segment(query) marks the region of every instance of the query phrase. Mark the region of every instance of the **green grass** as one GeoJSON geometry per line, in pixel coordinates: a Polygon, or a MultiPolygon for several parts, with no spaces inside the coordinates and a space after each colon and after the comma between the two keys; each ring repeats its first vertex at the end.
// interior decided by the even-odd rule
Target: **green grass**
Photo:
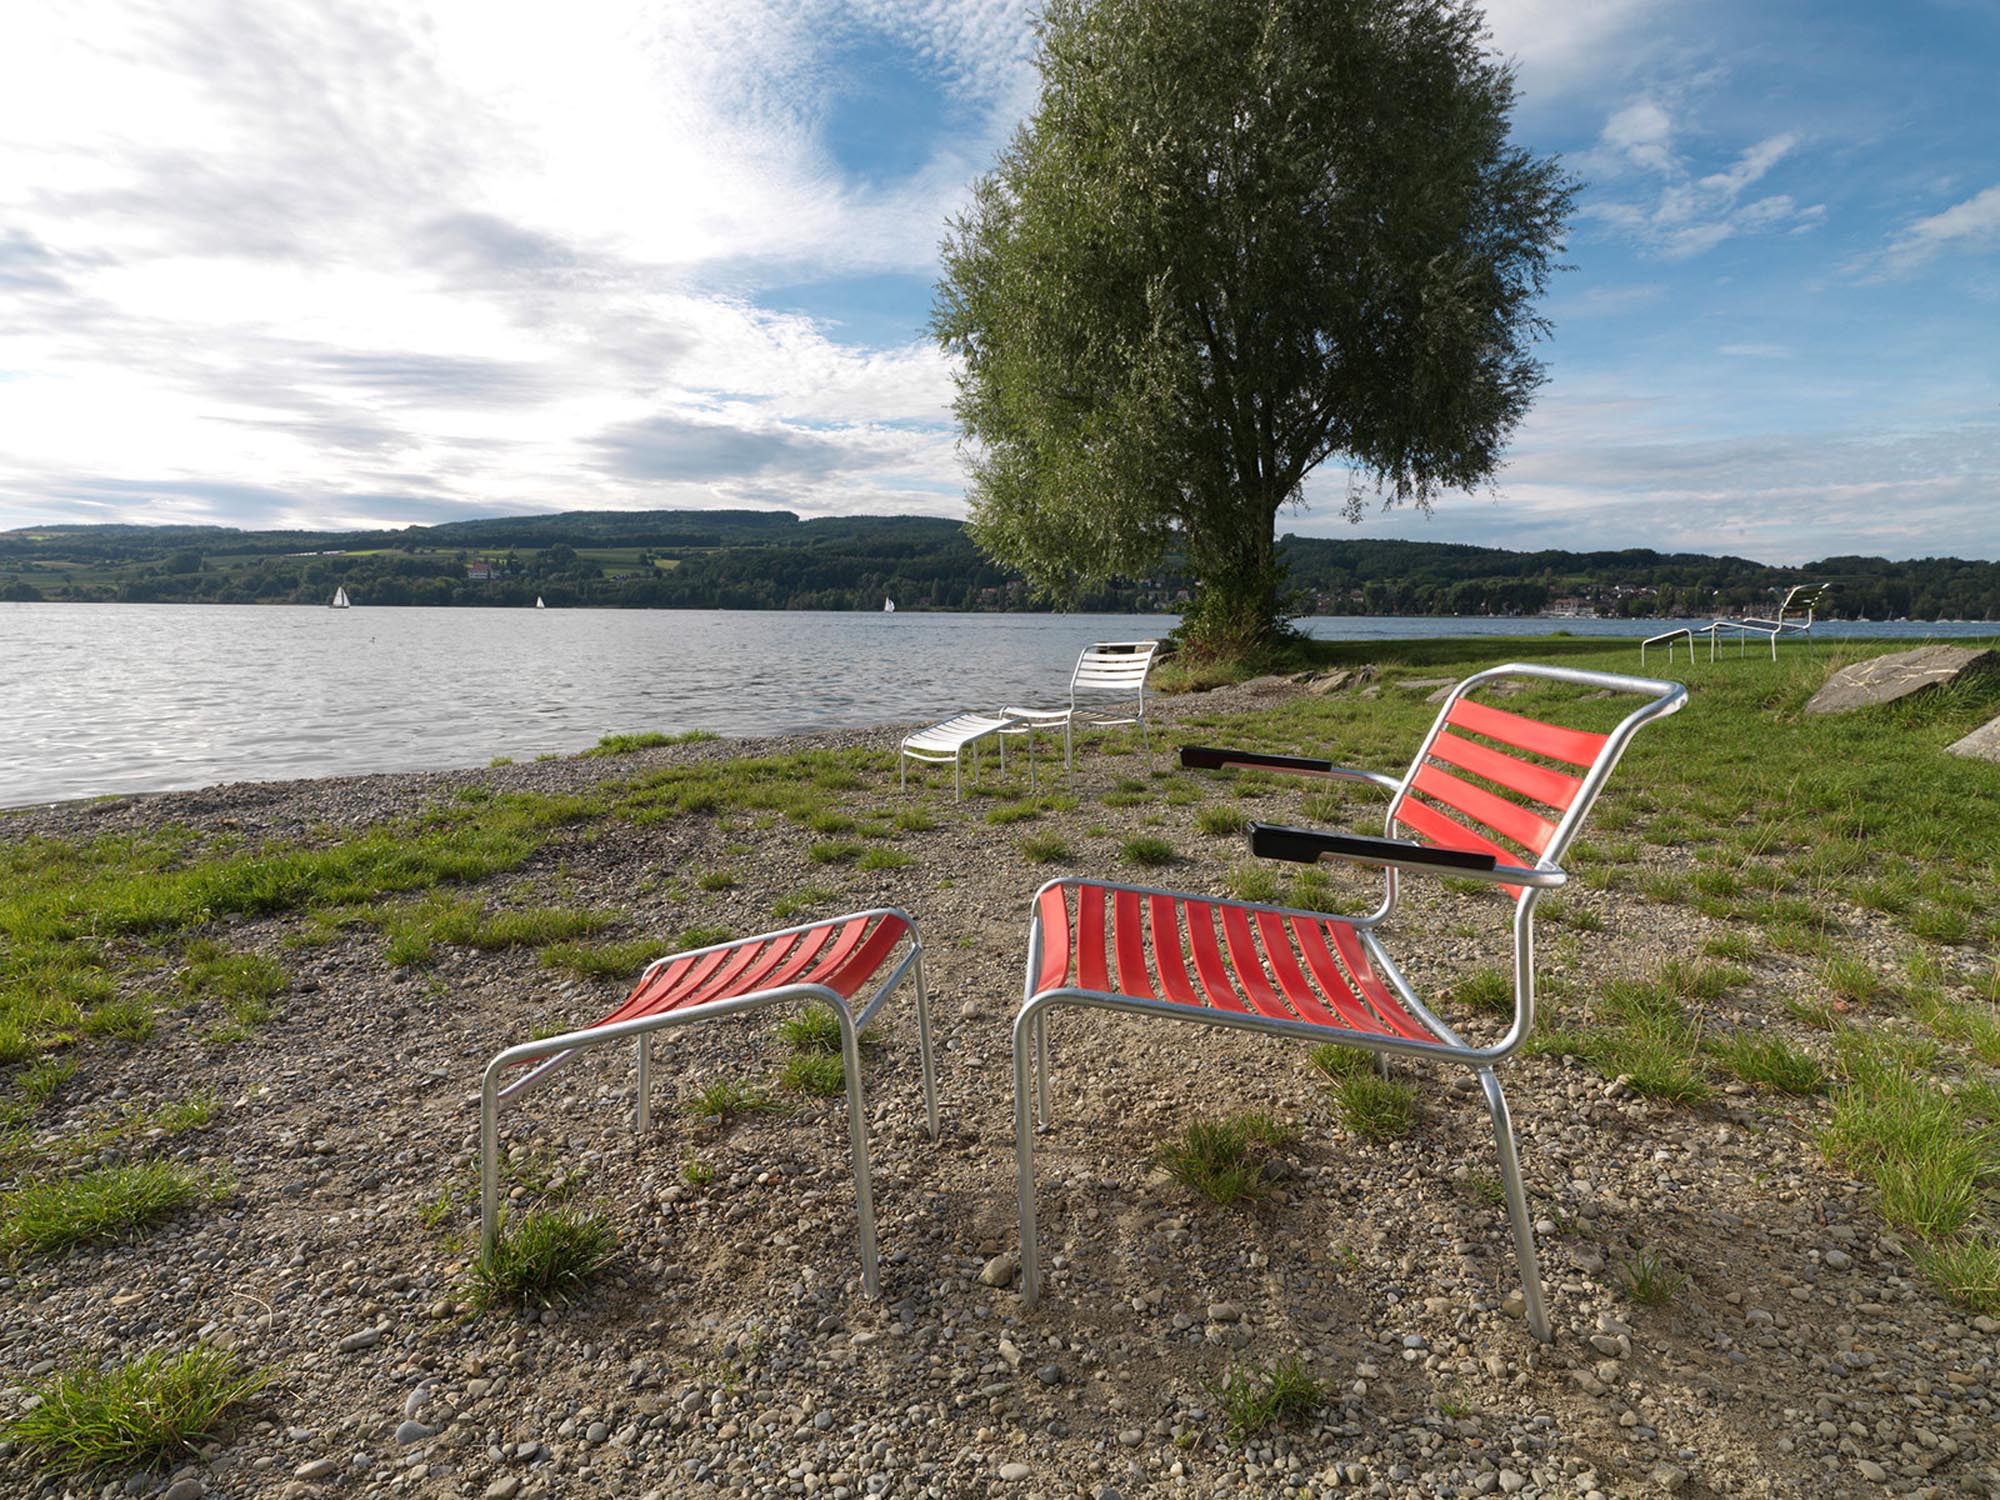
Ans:
{"type": "Polygon", "coordinates": [[[838,892],[823,886],[806,884],[780,896],[774,902],[771,909],[773,921],[787,924],[802,915],[810,915],[816,908],[823,908],[837,899],[838,892]]]}
{"type": "Polygon", "coordinates": [[[1349,1132],[1365,1140],[1385,1142],[1409,1134],[1417,1120],[1417,1098],[1414,1086],[1370,1071],[1354,1073],[1333,1083],[1330,1095],[1336,1116],[1349,1132]]]}
{"type": "Polygon", "coordinates": [[[1210,1389],[1232,1440],[1241,1443],[1287,1421],[1305,1418],[1328,1402],[1332,1387],[1313,1376],[1303,1360],[1283,1357],[1267,1368],[1232,1365],[1210,1389]]]}
{"type": "Polygon", "coordinates": [[[1308,1055],[1312,1066],[1327,1077],[1338,1082],[1375,1071],[1377,1067],[1376,1054],[1359,1048],[1335,1043],[1324,1043],[1314,1047],[1308,1055]]]}
{"type": "Polygon", "coordinates": [[[41,1466],[56,1473],[80,1474],[125,1467],[164,1468],[192,1454],[222,1431],[225,1417],[269,1384],[272,1373],[244,1367],[234,1353],[204,1346],[172,1356],[158,1350],[103,1370],[79,1365],[29,1388],[40,1403],[0,1430],[41,1466]]]}
{"type": "Polygon", "coordinates": [[[914,856],[902,850],[880,846],[870,849],[857,861],[855,869],[865,872],[905,868],[913,865],[916,861],[914,856]]]}
{"type": "Polygon", "coordinates": [[[1815,1095],[1825,1088],[1826,1076],[1819,1062],[1810,1054],[1792,1047],[1781,1038],[1773,1035],[1738,1032],[1714,1046],[1713,1051],[1722,1066],[1743,1082],[1796,1095],[1815,1095]]]}
{"type": "Polygon", "coordinates": [[[1023,857],[1034,863],[1066,863],[1073,858],[1069,843],[1057,833],[1041,833],[1026,836],[1019,840],[1017,846],[1023,857]]]}
{"type": "Polygon", "coordinates": [[[1477,970],[1454,983],[1449,992],[1452,1003],[1499,1018],[1511,1018],[1515,1010],[1514,982],[1511,974],[1499,969],[1489,967],[1477,970]]]}
{"type": "Polygon", "coordinates": [[[846,1083],[843,1061],[839,1055],[816,1051],[799,1051],[786,1058],[780,1066],[778,1075],[779,1085],[787,1091],[814,1097],[826,1097],[845,1093],[846,1083]]]}
{"type": "Polygon", "coordinates": [[[1922,1271],[1952,1299],[1975,1313],[2000,1318],[2000,1237],[1990,1230],[1920,1249],[1917,1259],[1922,1271]]]}
{"type": "Polygon", "coordinates": [[[599,944],[573,943],[553,943],[539,949],[538,958],[542,966],[559,969],[585,977],[612,979],[634,977],[654,959],[663,956],[661,943],[650,939],[635,939],[627,941],[599,944]]]}
{"type": "Polygon", "coordinates": [[[385,957],[393,967],[422,967],[434,962],[439,947],[452,946],[494,950],[522,947],[538,948],[594,935],[618,920],[617,913],[564,907],[537,907],[488,911],[477,898],[432,894],[407,905],[384,909],[379,918],[387,938],[385,957]]]}
{"type": "MultiPolygon", "coordinates": [[[[774,1029],[775,1037],[793,1051],[838,1056],[842,1049],[839,1019],[832,1007],[822,1002],[812,1002],[779,1022],[774,1029]]],[[[879,1039],[872,1027],[856,1038],[860,1046],[869,1047],[879,1045],[879,1039]]]]}
{"type": "Polygon", "coordinates": [[[1687,1283],[1687,1277],[1655,1250],[1643,1248],[1619,1267],[1619,1280],[1634,1303],[1650,1307],[1662,1306],[1673,1300],[1687,1283]]]}
{"type": "Polygon", "coordinates": [[[1236,864],[1230,871],[1230,891],[1237,899],[1248,902],[1267,904],[1277,903],[1281,897],[1281,886],[1277,874],[1267,865],[1247,861],[1236,864]]]}
{"type": "Polygon", "coordinates": [[[215,1189],[185,1169],[168,1163],[142,1162],[95,1169],[72,1176],[34,1182],[0,1198],[0,1251],[10,1255],[57,1255],[79,1246],[133,1239],[157,1223],[210,1196],[215,1189]]]}
{"type": "Polygon", "coordinates": [[[1271,1151],[1285,1144],[1290,1134],[1266,1115],[1250,1114],[1190,1123],[1180,1137],[1161,1146],[1151,1159],[1176,1181],[1221,1206],[1260,1199],[1270,1192],[1264,1165],[1271,1151]]]}
{"type": "Polygon", "coordinates": [[[1005,826],[1038,818],[1041,810],[1033,801],[1024,800],[991,809],[985,814],[984,821],[992,826],[1005,826]]]}
{"type": "Polygon", "coordinates": [[[643,732],[606,735],[594,746],[580,753],[587,758],[625,755],[643,750],[716,740],[718,736],[713,732],[702,730],[692,730],[677,734],[643,732]]]}
{"type": "Polygon", "coordinates": [[[841,864],[852,863],[866,852],[862,844],[852,840],[831,840],[810,844],[807,851],[808,857],[815,864],[841,864]]]}
{"type": "Polygon", "coordinates": [[[724,1122],[750,1114],[781,1114],[787,1107],[764,1086],[733,1079],[720,1079],[698,1089],[689,1102],[688,1108],[696,1117],[718,1119],[724,1122]]]}
{"type": "Polygon", "coordinates": [[[135,994],[106,1001],[83,1012],[77,1023],[77,1029],[85,1036],[131,1042],[143,1041],[152,1035],[156,1025],[154,1001],[149,995],[135,994]]]}
{"type": "Polygon", "coordinates": [[[1121,858],[1127,863],[1146,868],[1158,868],[1176,863],[1180,857],[1170,842],[1156,836],[1140,836],[1127,840],[1121,847],[1121,858]]]}
{"type": "Polygon", "coordinates": [[[696,877],[695,884],[698,889],[707,892],[718,892],[736,889],[740,883],[734,872],[724,869],[706,871],[696,877]]]}
{"type": "Polygon", "coordinates": [[[468,1272],[469,1299],[480,1309],[553,1305],[572,1300],[617,1253],[617,1234],[605,1217],[565,1209],[534,1210],[505,1225],[494,1248],[477,1259],[468,1272]]]}

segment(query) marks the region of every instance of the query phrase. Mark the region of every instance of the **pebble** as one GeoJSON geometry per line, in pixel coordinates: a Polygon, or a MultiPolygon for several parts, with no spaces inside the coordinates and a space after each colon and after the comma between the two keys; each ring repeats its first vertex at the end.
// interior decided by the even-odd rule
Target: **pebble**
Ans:
{"type": "Polygon", "coordinates": [[[386,1330],[380,1327],[372,1327],[348,1334],[339,1340],[337,1347],[340,1352],[357,1352],[373,1348],[382,1341],[386,1330]]]}
{"type": "Polygon", "coordinates": [[[1838,1249],[1830,1249],[1824,1253],[1822,1259],[1829,1268],[1838,1271],[1848,1270],[1853,1264],[1853,1258],[1849,1253],[1838,1249]]]}
{"type": "Polygon", "coordinates": [[[163,1493],[159,1500],[202,1500],[204,1493],[204,1486],[200,1478],[189,1477],[178,1480],[168,1487],[163,1493]]]}
{"type": "Polygon", "coordinates": [[[397,1443],[405,1446],[419,1442],[435,1435],[435,1429],[411,1418],[403,1422],[396,1428],[394,1436],[397,1443]]]}
{"type": "Polygon", "coordinates": [[[1009,1462],[1001,1466],[998,1471],[1000,1479],[1010,1483],[1022,1482],[1032,1476],[1033,1470],[1028,1464],[1020,1462],[1009,1462]]]}
{"type": "Polygon", "coordinates": [[[337,1472],[339,1466],[337,1460],[324,1457],[300,1464],[293,1472],[296,1479],[308,1481],[314,1481],[328,1477],[337,1472]]]}
{"type": "Polygon", "coordinates": [[[1036,1371],[1036,1377],[1043,1385],[1052,1387],[1062,1384],[1064,1380],[1064,1373],[1058,1365],[1049,1364],[1043,1366],[1036,1371]]]}
{"type": "Polygon", "coordinates": [[[1000,1252],[987,1261],[979,1273],[979,1282],[990,1287],[1003,1287],[1012,1283],[1020,1268],[1019,1252],[1009,1250],[1000,1252]]]}
{"type": "Polygon", "coordinates": [[[523,1482],[518,1475],[503,1475],[494,1479],[483,1492],[483,1500],[512,1500],[521,1490],[523,1482]]]}

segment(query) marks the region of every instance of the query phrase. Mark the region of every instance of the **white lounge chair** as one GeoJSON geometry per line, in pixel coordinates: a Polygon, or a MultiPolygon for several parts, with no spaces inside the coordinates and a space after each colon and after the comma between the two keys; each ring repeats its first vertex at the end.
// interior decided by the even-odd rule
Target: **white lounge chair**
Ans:
{"type": "Polygon", "coordinates": [[[1035,730],[1062,728],[1066,776],[1073,779],[1073,729],[1079,723],[1091,728],[1135,724],[1140,727],[1150,769],[1150,742],[1146,719],[1145,682],[1160,645],[1156,640],[1125,642],[1103,642],[1090,645],[1080,654],[1071,679],[1068,705],[1061,707],[1010,706],[1001,711],[1010,724],[1001,734],[1028,734],[1031,752],[1035,730]]]}
{"type": "MultiPolygon", "coordinates": [[[[997,736],[1012,731],[1012,718],[975,713],[966,713],[906,736],[899,745],[899,786],[907,790],[907,761],[911,759],[934,764],[950,763],[954,766],[955,792],[960,801],[963,796],[963,755],[967,748],[973,749],[975,774],[979,740],[994,736],[999,747],[1001,770],[1005,771],[1005,743],[997,736]]],[[[1033,784],[1033,745],[1029,745],[1031,788],[1033,784]]]]}
{"type": "Polygon", "coordinates": [[[1795,585],[1785,595],[1774,618],[1755,617],[1719,618],[1691,632],[1689,643],[1692,655],[1692,635],[1705,633],[1709,638],[1709,660],[1714,662],[1718,640],[1726,633],[1739,641],[1739,654],[1744,653],[1749,637],[1758,636],[1769,639],[1772,660],[1777,658],[1777,645],[1781,636],[1799,636],[1810,646],[1814,612],[1824,596],[1834,585],[1825,583],[1795,585]]]}

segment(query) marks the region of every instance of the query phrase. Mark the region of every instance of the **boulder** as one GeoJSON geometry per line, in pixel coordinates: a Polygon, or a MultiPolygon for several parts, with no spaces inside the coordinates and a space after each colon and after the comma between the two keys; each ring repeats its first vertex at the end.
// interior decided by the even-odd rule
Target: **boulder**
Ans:
{"type": "Polygon", "coordinates": [[[1947,747],[1947,753],[1968,757],[2000,762],[2000,717],[1997,717],[1947,747]]]}
{"type": "Polygon", "coordinates": [[[1808,714],[1841,713],[1897,701],[1986,672],[2000,668],[2000,654],[1988,649],[1933,645],[1858,662],[1834,673],[1805,707],[1808,714]]]}

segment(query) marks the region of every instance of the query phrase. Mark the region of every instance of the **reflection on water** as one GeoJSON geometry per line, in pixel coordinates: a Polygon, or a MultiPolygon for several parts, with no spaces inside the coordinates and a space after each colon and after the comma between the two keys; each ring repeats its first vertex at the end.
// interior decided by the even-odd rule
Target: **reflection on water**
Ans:
{"type": "MultiPolygon", "coordinates": [[[[1092,641],[1162,636],[1175,621],[1157,616],[391,609],[341,611],[244,606],[0,604],[0,806],[231,781],[480,765],[495,757],[576,752],[608,733],[702,728],[737,736],[943,717],[957,710],[1060,697],[1077,653],[1092,641]]],[[[1301,622],[1316,637],[1358,639],[1546,632],[1638,636],[1666,628],[1659,622],[1364,617],[1301,622]]],[[[1867,634],[1993,634],[1990,627],[1854,626],[1867,634]]]]}

